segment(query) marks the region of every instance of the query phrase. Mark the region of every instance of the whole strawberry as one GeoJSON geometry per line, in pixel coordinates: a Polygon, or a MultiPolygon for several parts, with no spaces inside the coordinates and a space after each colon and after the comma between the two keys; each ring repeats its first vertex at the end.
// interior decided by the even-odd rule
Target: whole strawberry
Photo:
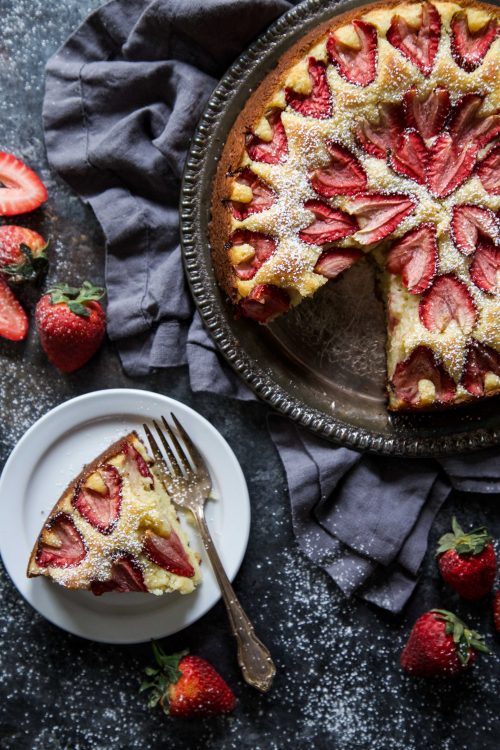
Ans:
{"type": "Polygon", "coordinates": [[[47,257],[45,253],[48,244],[41,235],[34,231],[26,228],[14,225],[2,225],[0,229],[0,275],[8,276],[11,281],[19,282],[35,280],[39,273],[45,271],[47,264],[47,257]]]}
{"type": "Polygon", "coordinates": [[[496,572],[496,556],[491,542],[491,538],[484,527],[465,533],[459,525],[455,517],[451,520],[453,531],[441,537],[436,554],[440,571],[443,578],[459,595],[468,600],[475,600],[479,599],[489,592],[492,588],[496,572]]]}
{"type": "Polygon", "coordinates": [[[167,715],[184,718],[206,718],[232,712],[236,704],[236,699],[232,691],[224,680],[206,660],[198,656],[190,655],[185,651],[167,656],[159,646],[153,643],[153,651],[159,669],[147,668],[146,673],[150,679],[141,685],[140,691],[152,689],[148,706],[153,707],[159,703],[167,715]]]}
{"type": "Polygon", "coordinates": [[[42,346],[51,362],[63,372],[72,372],[86,363],[99,348],[105,333],[105,314],[99,300],[104,296],[104,290],[94,286],[86,280],[80,289],[61,284],[56,285],[39,300],[36,309],[36,322],[42,346]]]}
{"type": "Polygon", "coordinates": [[[425,677],[455,676],[469,667],[475,660],[477,651],[489,653],[482,636],[470,629],[455,615],[445,610],[433,609],[420,617],[414,625],[400,659],[401,667],[412,676],[425,677]]]}

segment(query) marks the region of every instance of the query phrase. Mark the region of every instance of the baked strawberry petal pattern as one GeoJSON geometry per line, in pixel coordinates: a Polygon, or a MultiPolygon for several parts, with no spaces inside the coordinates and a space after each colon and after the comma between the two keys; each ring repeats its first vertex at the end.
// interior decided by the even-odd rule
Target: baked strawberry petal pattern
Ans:
{"type": "Polygon", "coordinates": [[[280,314],[287,312],[290,306],[290,298],[286,291],[274,285],[268,284],[261,284],[254,287],[248,296],[243,299],[239,304],[239,309],[242,315],[264,324],[269,322],[280,314]]]}
{"type": "Polygon", "coordinates": [[[414,201],[408,196],[395,194],[367,193],[356,196],[348,201],[345,207],[349,214],[356,216],[359,228],[356,234],[356,240],[363,245],[367,245],[380,241],[393,231],[413,210],[415,206],[414,201]]]}
{"type": "Polygon", "coordinates": [[[492,43],[497,35],[497,24],[495,19],[491,19],[484,25],[473,32],[469,28],[467,11],[458,11],[453,17],[450,24],[451,30],[451,49],[455,60],[460,67],[469,72],[477,68],[483,60],[492,43]]]}
{"type": "Polygon", "coordinates": [[[122,593],[127,592],[147,592],[148,590],[144,582],[142,571],[137,561],[133,559],[130,555],[124,555],[113,561],[111,573],[111,578],[105,581],[96,580],[91,582],[90,587],[93,594],[97,596],[113,591],[122,593]]]}
{"type": "Polygon", "coordinates": [[[443,127],[450,110],[450,99],[448,91],[442,87],[437,87],[430,92],[426,97],[419,98],[416,88],[412,88],[405,94],[404,101],[406,120],[408,126],[417,130],[424,139],[429,139],[434,137],[439,134],[443,127]]]}
{"type": "Polygon", "coordinates": [[[65,568],[76,566],[86,557],[86,549],[82,538],[73,521],[69,515],[65,513],[60,513],[51,521],[45,526],[42,532],[42,539],[45,531],[47,531],[57,539],[54,543],[40,542],[38,548],[36,555],[36,562],[38,566],[44,568],[48,567],[65,568]]]}
{"type": "Polygon", "coordinates": [[[445,403],[453,400],[456,389],[455,382],[442,366],[438,364],[431,349],[423,345],[415,348],[407,359],[398,363],[391,381],[392,388],[397,398],[409,405],[416,405],[420,399],[418,385],[420,380],[428,380],[432,382],[435,388],[437,402],[445,403]]]}
{"type": "Polygon", "coordinates": [[[476,172],[485,190],[495,195],[500,195],[500,144],[490,150],[483,159],[477,166],[476,172]]]}
{"type": "Polygon", "coordinates": [[[363,255],[363,251],[353,248],[335,248],[335,249],[324,251],[318,260],[314,269],[315,272],[324,276],[327,278],[332,279],[336,277],[345,270],[357,262],[363,255]]]}
{"type": "Polygon", "coordinates": [[[468,392],[476,396],[484,396],[485,392],[485,378],[488,373],[492,373],[500,378],[500,353],[494,349],[474,339],[470,343],[468,349],[461,383],[468,392]]]}
{"type": "Polygon", "coordinates": [[[388,152],[394,148],[398,139],[405,127],[400,105],[388,104],[382,104],[379,108],[379,121],[375,124],[370,122],[366,119],[360,122],[356,131],[356,136],[359,144],[367,154],[374,156],[378,158],[385,159],[388,152]]]}
{"type": "Polygon", "coordinates": [[[474,301],[466,285],[452,274],[444,274],[436,279],[430,289],[421,298],[419,306],[419,316],[422,323],[429,331],[436,333],[444,333],[451,323],[455,323],[465,335],[470,334],[476,322],[477,312],[474,301]]]}
{"type": "Polygon", "coordinates": [[[304,203],[304,208],[310,211],[314,214],[315,218],[313,222],[299,232],[299,237],[304,243],[315,245],[321,245],[338,240],[353,234],[358,230],[358,225],[355,219],[348,214],[338,209],[333,208],[327,204],[317,200],[311,200],[304,203]]]}
{"type": "Polygon", "coordinates": [[[73,506],[91,526],[104,534],[109,534],[113,529],[119,517],[122,498],[122,478],[115,467],[108,464],[99,467],[97,471],[106,486],[106,493],[102,494],[88,487],[82,485],[77,488],[72,501],[73,506]]]}
{"type": "Polygon", "coordinates": [[[364,87],[375,80],[377,64],[377,29],[371,24],[360,20],[356,20],[351,22],[359,41],[359,46],[353,47],[341,41],[334,33],[330,35],[327,41],[327,52],[332,62],[337,68],[340,74],[349,82],[364,87]]]}
{"type": "Polygon", "coordinates": [[[473,260],[469,269],[470,276],[475,285],[482,290],[494,294],[500,294],[500,247],[496,247],[493,243],[483,239],[479,239],[473,260]]]}
{"type": "Polygon", "coordinates": [[[471,174],[474,168],[478,147],[476,143],[470,142],[461,148],[449,133],[442,133],[437,138],[430,150],[430,157],[427,170],[427,184],[430,191],[437,197],[446,197],[464,182],[471,174]]]}
{"type": "Polygon", "coordinates": [[[288,151],[287,137],[281,119],[281,109],[273,109],[266,117],[272,132],[272,137],[270,141],[266,141],[251,133],[247,138],[246,150],[249,156],[253,161],[262,162],[270,164],[277,164],[285,161],[288,151]]]}
{"type": "Polygon", "coordinates": [[[249,280],[253,278],[260,267],[267,260],[275,253],[277,247],[277,243],[275,239],[267,235],[261,233],[244,230],[237,230],[231,237],[229,241],[231,246],[246,245],[250,245],[254,250],[254,256],[250,259],[234,266],[235,272],[240,279],[245,280],[249,280]]]}
{"type": "Polygon", "coordinates": [[[308,69],[310,77],[312,81],[312,92],[308,95],[301,94],[290,88],[286,88],[285,92],[286,102],[296,111],[304,116],[309,116],[318,119],[323,119],[331,115],[332,107],[331,93],[328,85],[325,64],[310,57],[308,64],[308,69]]]}
{"type": "Polygon", "coordinates": [[[330,162],[328,166],[314,171],[311,176],[311,185],[318,194],[324,197],[355,194],[366,189],[367,181],[366,173],[357,159],[348,149],[334,142],[328,142],[326,147],[330,155],[330,162]]]}
{"type": "Polygon", "coordinates": [[[471,255],[475,252],[479,237],[483,235],[490,239],[496,244],[500,240],[499,223],[494,213],[490,209],[467,204],[453,206],[451,224],[451,228],[454,242],[461,253],[467,256],[471,255]]]}
{"type": "Polygon", "coordinates": [[[235,182],[249,187],[252,191],[252,200],[248,203],[243,203],[235,201],[231,201],[232,212],[235,218],[242,221],[250,215],[256,213],[261,212],[271,207],[276,199],[276,195],[270,186],[263,181],[248,168],[244,168],[236,177],[235,182]]]}
{"type": "Polygon", "coordinates": [[[426,167],[428,159],[428,152],[424,142],[420,134],[413,130],[406,130],[398,139],[395,148],[391,154],[390,163],[395,172],[410,178],[422,185],[426,183],[426,167]]]}
{"type": "Polygon", "coordinates": [[[435,276],[437,268],[438,251],[435,226],[425,223],[411,230],[393,244],[386,257],[386,269],[392,274],[401,275],[403,284],[411,294],[419,294],[427,290],[435,276]]]}
{"type": "Polygon", "coordinates": [[[144,478],[148,478],[153,479],[152,475],[150,471],[147,463],[143,457],[136,448],[132,445],[128,443],[127,446],[127,451],[129,456],[135,463],[139,472],[144,478]]]}
{"type": "Polygon", "coordinates": [[[414,64],[415,64],[426,77],[431,73],[439,44],[441,29],[441,21],[439,13],[430,2],[423,2],[419,21],[417,25],[410,24],[406,19],[396,13],[392,18],[391,25],[387,32],[387,40],[414,64]]]}
{"type": "Polygon", "coordinates": [[[454,141],[460,146],[473,141],[480,150],[500,133],[500,115],[496,112],[487,115],[479,116],[478,113],[484,103],[484,96],[472,93],[465,95],[455,104],[449,126],[449,131],[454,141]]]}
{"type": "Polygon", "coordinates": [[[195,572],[188,558],[179,538],[172,529],[168,537],[161,536],[148,529],[144,534],[143,551],[150,560],[160,567],[176,575],[187,577],[193,577],[195,572]]]}

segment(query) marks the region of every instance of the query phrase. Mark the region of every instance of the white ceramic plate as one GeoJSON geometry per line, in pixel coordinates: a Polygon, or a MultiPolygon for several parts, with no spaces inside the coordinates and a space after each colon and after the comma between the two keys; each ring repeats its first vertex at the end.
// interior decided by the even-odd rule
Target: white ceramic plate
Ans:
{"type": "Polygon", "coordinates": [[[66,486],[82,467],[111,443],[134,428],[143,437],[142,423],[161,414],[175,413],[204,456],[212,476],[215,499],[206,504],[207,521],[228,576],[232,579],[237,573],[247,546],[250,523],[250,505],[245,479],[235,456],[228,444],[210,423],[190,408],[166,396],[141,390],[114,389],[95,392],[75,398],[53,409],[30,428],[18,443],[8,460],[0,480],[0,550],[6,569],[21,594],[40,613],[53,623],[72,633],[92,640],[110,643],[135,643],[172,634],[195,622],[219,600],[220,592],[206,556],[192,524],[182,519],[193,546],[202,556],[203,580],[197,590],[190,595],[170,594],[158,596],[136,593],[111,593],[97,597],[86,591],[70,591],[43,578],[27,579],[26,567],[33,544],[47,515],[66,486]]]}

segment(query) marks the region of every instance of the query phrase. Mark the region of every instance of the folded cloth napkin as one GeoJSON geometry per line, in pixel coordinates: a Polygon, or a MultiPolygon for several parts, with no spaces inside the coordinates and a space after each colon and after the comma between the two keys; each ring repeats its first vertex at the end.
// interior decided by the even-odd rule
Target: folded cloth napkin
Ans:
{"type": "MultiPolygon", "coordinates": [[[[292,5],[284,0],[113,0],[92,14],[48,62],[43,117],[49,163],[93,209],[106,237],[106,280],[108,296],[108,334],[117,345],[123,365],[129,375],[144,375],[153,368],[188,364],[192,388],[248,400],[255,396],[221,360],[194,309],[183,274],[178,229],[178,204],[181,175],[190,139],[212,89],[228,65],[260,32],[292,5]]],[[[270,433],[282,459],[288,480],[295,534],[303,551],[330,574],[347,595],[355,593],[390,611],[399,611],[414,589],[432,521],[453,486],[465,491],[500,492],[499,452],[441,461],[383,459],[332,446],[277,416],[270,417],[270,433]]]]}

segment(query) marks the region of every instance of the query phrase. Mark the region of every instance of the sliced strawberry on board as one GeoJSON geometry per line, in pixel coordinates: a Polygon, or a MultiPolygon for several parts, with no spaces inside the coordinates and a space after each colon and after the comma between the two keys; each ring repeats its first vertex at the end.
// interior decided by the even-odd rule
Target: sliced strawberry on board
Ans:
{"type": "Polygon", "coordinates": [[[470,176],[474,168],[478,147],[474,142],[470,142],[460,147],[449,133],[441,133],[429,151],[430,157],[427,169],[427,184],[431,192],[437,197],[443,198],[450,194],[470,176]]]}
{"type": "Polygon", "coordinates": [[[122,593],[125,592],[147,592],[148,590],[145,584],[142,571],[137,561],[130,555],[127,554],[117,558],[113,562],[111,572],[111,578],[105,581],[96,580],[91,582],[90,587],[93,594],[97,596],[113,591],[122,593]]]}
{"type": "Polygon", "coordinates": [[[315,272],[324,276],[327,278],[332,279],[336,277],[345,270],[356,263],[364,254],[361,250],[353,248],[335,248],[335,249],[324,251],[318,260],[314,269],[315,272]]]}
{"type": "Polygon", "coordinates": [[[499,223],[494,213],[490,209],[468,204],[454,205],[452,214],[451,227],[453,239],[455,244],[462,254],[468,256],[474,253],[480,236],[483,235],[489,238],[496,244],[500,239],[499,223]]]}
{"type": "Polygon", "coordinates": [[[307,95],[299,93],[291,88],[286,88],[285,93],[287,104],[304,116],[310,116],[320,120],[331,116],[332,106],[332,101],[331,94],[326,75],[326,65],[309,56],[308,68],[309,74],[312,81],[312,89],[311,93],[307,95]]]}
{"type": "Polygon", "coordinates": [[[366,193],[357,196],[347,202],[346,208],[350,214],[355,216],[358,222],[359,228],[356,234],[356,239],[360,244],[365,245],[380,241],[392,232],[414,209],[415,205],[413,200],[407,195],[375,193],[366,193]]]}
{"type": "Polygon", "coordinates": [[[470,93],[460,98],[454,106],[449,127],[449,131],[454,141],[460,146],[470,142],[475,142],[480,150],[500,133],[500,114],[496,112],[487,115],[479,116],[478,112],[483,105],[484,97],[478,94],[470,93]]]}
{"type": "Polygon", "coordinates": [[[338,240],[353,234],[359,229],[356,220],[348,214],[338,209],[333,208],[327,204],[317,200],[309,200],[304,204],[304,208],[310,211],[314,214],[315,218],[313,222],[299,232],[299,238],[304,242],[308,244],[321,245],[338,240]]]}
{"type": "Polygon", "coordinates": [[[273,238],[265,234],[246,230],[236,230],[229,240],[230,246],[249,245],[254,249],[254,256],[248,260],[234,266],[235,273],[240,279],[247,280],[252,279],[263,264],[266,261],[276,252],[277,245],[277,241],[273,238]]]}
{"type": "Polygon", "coordinates": [[[242,221],[250,215],[256,213],[261,212],[271,207],[276,199],[276,195],[272,188],[257,176],[248,166],[238,173],[235,181],[250,188],[253,195],[252,200],[248,203],[244,203],[231,200],[232,212],[235,218],[242,221]]]}
{"type": "Polygon", "coordinates": [[[455,382],[447,372],[442,365],[438,364],[431,349],[422,345],[415,348],[406,360],[398,363],[391,381],[391,387],[396,397],[407,404],[414,405],[418,404],[420,397],[418,386],[420,380],[428,380],[433,383],[436,393],[436,402],[445,403],[453,400],[456,389],[455,382]]]}
{"type": "Polygon", "coordinates": [[[266,141],[254,134],[249,134],[247,137],[246,147],[248,155],[253,161],[262,162],[270,164],[278,164],[286,159],[288,152],[288,146],[286,133],[281,120],[281,109],[275,108],[265,116],[271,128],[272,133],[272,137],[270,141],[266,141]]]}
{"type": "Polygon", "coordinates": [[[385,160],[388,152],[394,148],[397,141],[404,129],[404,123],[401,106],[393,104],[382,104],[379,108],[379,122],[375,124],[370,122],[366,119],[360,122],[356,131],[356,136],[359,144],[364,151],[368,154],[385,160]]]}
{"type": "Polygon", "coordinates": [[[478,163],[476,171],[479,178],[485,190],[495,195],[500,195],[500,144],[498,144],[488,152],[481,162],[478,163]]]}
{"type": "Polygon", "coordinates": [[[346,148],[337,143],[330,141],[325,145],[330,155],[330,163],[325,167],[315,170],[311,176],[311,184],[314,190],[320,195],[326,197],[355,194],[366,189],[367,181],[366,173],[356,157],[346,148]]]}
{"type": "Polygon", "coordinates": [[[387,256],[386,263],[386,269],[392,274],[401,275],[403,284],[411,294],[420,294],[428,288],[435,276],[437,269],[438,250],[436,238],[436,230],[433,224],[424,223],[411,230],[393,244],[387,256]]]}
{"type": "Polygon", "coordinates": [[[376,77],[377,63],[377,49],[378,41],[377,30],[372,24],[359,20],[353,20],[352,25],[358,38],[359,46],[354,47],[343,42],[334,33],[329,36],[327,43],[327,49],[330,59],[337,68],[339,72],[348,82],[364,87],[371,83],[376,77]]]}
{"type": "Polygon", "coordinates": [[[404,18],[397,14],[393,15],[386,37],[388,41],[413,63],[417,66],[424,75],[428,76],[432,71],[439,44],[441,29],[441,21],[439,13],[430,2],[423,2],[419,22],[415,25],[411,24],[404,18]]]}
{"type": "Polygon", "coordinates": [[[496,294],[500,294],[500,247],[497,247],[492,243],[486,240],[480,239],[472,262],[469,269],[470,277],[476,286],[486,292],[496,294]]]}
{"type": "Polygon", "coordinates": [[[446,274],[438,277],[434,282],[431,288],[424,295],[420,301],[419,308],[419,316],[422,323],[429,331],[436,333],[443,333],[452,322],[456,323],[464,334],[470,334],[477,320],[477,310],[473,299],[466,285],[452,274],[446,274]]]}
{"type": "Polygon", "coordinates": [[[484,396],[485,392],[485,378],[488,373],[492,373],[500,378],[500,353],[491,347],[474,339],[473,338],[468,347],[467,354],[462,377],[462,384],[467,391],[476,396],[484,396]]]}
{"type": "Polygon", "coordinates": [[[163,568],[176,575],[188,577],[193,577],[195,572],[177,534],[172,530],[168,537],[161,536],[148,529],[144,534],[143,551],[150,560],[160,567],[163,568]]]}
{"type": "Polygon", "coordinates": [[[19,159],[5,152],[0,152],[0,216],[11,216],[26,213],[34,210],[48,199],[47,190],[37,175],[19,159]]]}
{"type": "Polygon", "coordinates": [[[449,94],[446,88],[439,87],[435,88],[426,96],[420,98],[416,87],[412,87],[404,96],[404,104],[407,124],[412,128],[416,129],[424,139],[429,139],[434,137],[440,133],[443,127],[451,106],[449,94]]]}
{"type": "Polygon", "coordinates": [[[23,340],[26,336],[28,331],[28,319],[24,310],[5,280],[0,276],[0,337],[15,341],[23,340]]]}
{"type": "Polygon", "coordinates": [[[76,566],[86,557],[86,550],[84,542],[71,517],[65,513],[60,513],[45,525],[42,532],[36,555],[36,562],[38,566],[44,568],[48,567],[65,568],[76,566]],[[56,537],[56,541],[45,541],[46,535],[50,537],[56,537]]]}
{"type": "Polygon", "coordinates": [[[492,18],[484,25],[473,32],[472,33],[469,27],[467,11],[459,11],[453,15],[450,25],[451,31],[451,48],[453,56],[458,65],[468,72],[470,72],[477,68],[482,62],[486,54],[497,35],[497,24],[496,20],[492,18]]]}
{"type": "Polygon", "coordinates": [[[89,524],[103,534],[109,534],[113,529],[119,517],[122,499],[122,479],[116,468],[109,464],[99,467],[98,472],[106,487],[106,492],[102,494],[83,484],[77,488],[72,501],[73,507],[87,520],[89,524]]]}
{"type": "Polygon", "coordinates": [[[239,309],[242,315],[263,324],[270,322],[276,317],[288,311],[290,304],[290,298],[286,291],[272,284],[261,284],[254,287],[248,296],[243,299],[239,304],[239,309]]]}
{"type": "Polygon", "coordinates": [[[410,178],[420,184],[426,184],[426,170],[429,154],[421,135],[413,130],[407,130],[401,134],[390,157],[390,163],[392,167],[397,173],[410,178]]]}

